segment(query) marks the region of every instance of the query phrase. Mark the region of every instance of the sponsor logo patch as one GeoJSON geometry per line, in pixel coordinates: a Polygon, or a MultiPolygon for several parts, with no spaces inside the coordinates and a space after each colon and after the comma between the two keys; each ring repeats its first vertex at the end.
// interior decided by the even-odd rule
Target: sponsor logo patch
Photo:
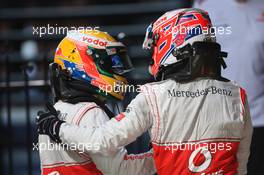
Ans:
{"type": "Polygon", "coordinates": [[[118,115],[114,118],[118,121],[121,121],[124,117],[125,119],[125,115],[122,113],[118,115]]]}
{"type": "Polygon", "coordinates": [[[93,44],[98,46],[105,47],[107,44],[107,42],[102,40],[97,39],[93,39],[93,38],[87,36],[83,36],[82,41],[86,42],[90,44],[93,44]]]}

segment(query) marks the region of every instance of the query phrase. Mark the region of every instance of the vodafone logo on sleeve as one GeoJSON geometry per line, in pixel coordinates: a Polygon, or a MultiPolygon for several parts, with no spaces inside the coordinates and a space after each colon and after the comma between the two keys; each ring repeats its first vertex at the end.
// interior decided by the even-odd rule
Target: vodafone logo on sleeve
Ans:
{"type": "Polygon", "coordinates": [[[85,42],[90,43],[88,44],[93,44],[97,46],[105,47],[107,45],[107,41],[102,40],[98,39],[94,39],[90,37],[86,36],[83,36],[82,41],[85,42]]]}

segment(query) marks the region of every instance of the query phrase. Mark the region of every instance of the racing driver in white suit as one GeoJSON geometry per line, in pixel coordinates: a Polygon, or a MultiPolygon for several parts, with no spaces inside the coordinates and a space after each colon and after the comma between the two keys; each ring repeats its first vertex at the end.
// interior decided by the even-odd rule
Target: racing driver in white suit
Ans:
{"type": "Polygon", "coordinates": [[[126,111],[97,128],[86,128],[75,125],[64,123],[60,126],[56,126],[56,122],[62,122],[58,119],[59,111],[56,115],[38,116],[38,126],[39,130],[49,129],[53,132],[45,133],[55,139],[61,139],[62,143],[100,143],[99,149],[87,150],[92,153],[110,154],[120,147],[128,144],[133,141],[144,132],[148,130],[150,134],[156,168],[159,175],[225,175],[246,174],[246,165],[248,160],[252,131],[252,125],[245,91],[234,82],[221,77],[221,66],[226,67],[223,57],[227,56],[226,52],[221,52],[220,46],[216,41],[208,13],[199,9],[181,9],[167,12],[147,28],[146,36],[143,44],[143,48],[152,50],[152,61],[150,65],[150,73],[159,81],[142,86],[142,92],[131,102],[126,111]]]}
{"type": "MultiPolygon", "coordinates": [[[[120,86],[126,85],[127,81],[121,74],[132,69],[132,65],[127,55],[125,46],[120,42],[118,42],[108,34],[97,30],[89,30],[85,31],[70,31],[67,35],[60,43],[56,51],[54,61],[50,66],[51,84],[55,101],[55,110],[52,105],[46,105],[50,112],[46,113],[40,110],[39,115],[56,114],[57,110],[61,111],[60,119],[64,122],[83,127],[89,127],[93,128],[98,127],[114,116],[104,103],[105,99],[119,100],[123,100],[124,94],[122,87],[119,91],[111,89],[104,89],[107,87],[114,87],[116,83],[120,86]]],[[[126,149],[119,147],[110,156],[105,156],[98,154],[87,153],[87,149],[100,149],[97,143],[90,144],[83,143],[63,145],[54,143],[47,135],[42,135],[49,131],[41,130],[39,137],[39,143],[42,175],[98,175],[102,174],[113,175],[152,175],[155,171],[153,157],[151,152],[144,153],[136,155],[128,155],[126,149]]],[[[57,125],[62,124],[59,121],[57,125]]]]}

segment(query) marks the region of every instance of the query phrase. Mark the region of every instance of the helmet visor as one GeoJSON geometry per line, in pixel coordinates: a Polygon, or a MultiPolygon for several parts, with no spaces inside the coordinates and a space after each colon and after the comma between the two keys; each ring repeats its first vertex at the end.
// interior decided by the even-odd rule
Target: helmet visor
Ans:
{"type": "Polygon", "coordinates": [[[120,44],[116,45],[106,46],[106,51],[109,56],[110,56],[112,63],[112,69],[114,73],[119,74],[123,74],[127,72],[129,72],[133,69],[133,65],[127,53],[126,47],[122,44],[120,44]]]}

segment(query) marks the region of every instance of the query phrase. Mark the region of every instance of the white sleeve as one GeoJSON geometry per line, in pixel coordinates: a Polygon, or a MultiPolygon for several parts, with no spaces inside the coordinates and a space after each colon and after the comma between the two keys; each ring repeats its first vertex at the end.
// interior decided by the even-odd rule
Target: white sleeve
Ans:
{"type": "Polygon", "coordinates": [[[250,153],[250,149],[251,141],[253,130],[250,113],[248,104],[247,100],[245,100],[244,111],[244,128],[241,142],[240,142],[238,151],[237,155],[238,165],[238,174],[241,175],[246,175],[247,173],[247,164],[250,153]]]}
{"type": "Polygon", "coordinates": [[[80,144],[78,143],[87,144],[91,144],[94,146],[87,150],[90,153],[100,153],[106,155],[112,155],[116,152],[119,147],[124,146],[136,140],[136,138],[143,134],[143,133],[149,129],[152,124],[152,119],[150,116],[150,111],[144,95],[141,92],[131,103],[128,107],[126,112],[123,113],[107,122],[103,125],[99,127],[93,128],[83,127],[79,127],[75,125],[67,124],[66,123],[62,124],[60,131],[60,137],[62,142],[70,144],[80,144]]]}
{"type": "MultiPolygon", "coordinates": [[[[151,175],[155,173],[155,168],[154,164],[152,151],[147,152],[145,153],[133,155],[134,154],[128,155],[126,149],[124,148],[119,148],[114,152],[110,155],[108,156],[97,153],[93,154],[94,153],[89,153],[89,155],[93,161],[96,165],[97,168],[105,175],[141,175],[151,175]]],[[[98,108],[91,109],[93,110],[87,112],[82,118],[81,123],[80,121],[80,126],[87,127],[92,127],[90,126],[97,127],[102,126],[105,122],[109,121],[108,117],[102,110],[98,108]]]]}

